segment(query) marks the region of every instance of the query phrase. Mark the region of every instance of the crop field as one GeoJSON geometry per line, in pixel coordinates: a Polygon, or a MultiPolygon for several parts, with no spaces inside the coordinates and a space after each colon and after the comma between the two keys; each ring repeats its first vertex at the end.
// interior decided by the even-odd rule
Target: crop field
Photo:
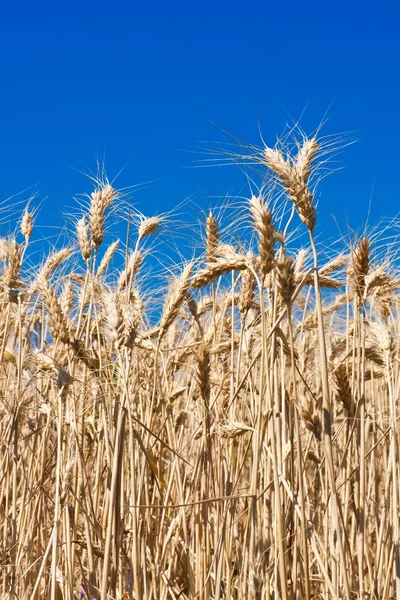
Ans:
{"type": "Polygon", "coordinates": [[[202,248],[190,259],[161,270],[159,281],[146,288],[146,275],[158,237],[175,233],[166,231],[167,216],[121,217],[121,239],[112,236],[108,225],[120,214],[125,195],[104,178],[99,178],[80,207],[66,240],[40,253],[31,251],[36,215],[31,203],[21,211],[12,233],[0,239],[0,597],[5,600],[133,599],[138,600],[253,600],[400,599],[399,496],[399,418],[400,364],[397,244],[368,227],[329,249],[318,234],[319,184],[340,141],[301,136],[284,137],[275,147],[247,148],[237,155],[250,169],[249,196],[240,200],[240,219],[235,220],[229,211],[212,210],[201,219],[202,248]]]}

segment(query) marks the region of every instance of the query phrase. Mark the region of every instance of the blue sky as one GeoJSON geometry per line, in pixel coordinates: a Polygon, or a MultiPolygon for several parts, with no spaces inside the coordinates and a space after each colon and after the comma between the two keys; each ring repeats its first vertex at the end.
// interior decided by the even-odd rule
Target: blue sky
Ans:
{"type": "Polygon", "coordinates": [[[370,222],[396,215],[400,207],[400,194],[397,182],[400,131],[398,14],[396,3],[310,2],[185,2],[151,3],[128,2],[32,3],[25,1],[3,6],[0,27],[2,93],[0,97],[1,159],[1,198],[6,198],[31,187],[45,200],[40,219],[43,224],[55,224],[62,206],[72,206],[72,196],[91,189],[88,180],[79,172],[95,168],[97,158],[104,159],[110,178],[123,169],[116,183],[122,187],[153,181],[134,195],[134,202],[145,214],[169,210],[191,195],[200,208],[219,203],[226,194],[246,194],[246,180],[238,167],[198,169],[198,148],[216,141],[227,145],[228,139],[208,121],[230,128],[251,143],[260,144],[258,124],[267,143],[272,144],[287,122],[302,115],[303,129],[311,132],[325,116],[329,117],[323,131],[328,134],[352,131],[359,142],[343,152],[339,160],[344,169],[322,183],[320,206],[320,226],[336,234],[337,227],[330,214],[335,214],[340,228],[363,226],[372,194],[370,222]]]}

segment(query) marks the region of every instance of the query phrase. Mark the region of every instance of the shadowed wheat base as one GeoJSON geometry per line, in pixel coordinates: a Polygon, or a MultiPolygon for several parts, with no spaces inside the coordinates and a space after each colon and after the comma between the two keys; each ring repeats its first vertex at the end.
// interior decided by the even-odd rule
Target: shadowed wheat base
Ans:
{"type": "Polygon", "coordinates": [[[371,240],[366,235],[320,265],[314,238],[317,219],[313,184],[326,149],[315,139],[304,139],[295,149],[263,148],[252,159],[264,173],[264,193],[249,198],[246,209],[253,233],[245,251],[220,239],[220,220],[210,212],[204,224],[205,238],[203,259],[183,265],[171,281],[158,326],[151,328],[139,285],[145,245],[161,224],[157,216],[139,221],[134,247],[115,276],[118,240],[105,247],[107,215],[120,200],[112,185],[99,185],[90,198],[89,210],[76,222],[76,236],[68,246],[44,258],[34,271],[25,267],[35,216],[26,210],[14,238],[0,238],[1,281],[0,374],[0,598],[181,600],[355,598],[400,598],[398,398],[399,388],[398,290],[400,285],[390,261],[379,261],[371,240]],[[301,249],[290,243],[291,219],[299,219],[309,242],[301,249]]]}

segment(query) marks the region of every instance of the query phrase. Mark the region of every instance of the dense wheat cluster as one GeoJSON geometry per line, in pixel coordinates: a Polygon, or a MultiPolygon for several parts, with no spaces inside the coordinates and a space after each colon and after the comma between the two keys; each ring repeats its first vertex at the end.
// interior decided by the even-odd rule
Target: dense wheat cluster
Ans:
{"type": "Polygon", "coordinates": [[[32,269],[26,258],[35,227],[33,214],[26,209],[15,236],[0,238],[1,281],[0,346],[0,597],[4,599],[86,599],[185,600],[400,598],[398,396],[400,390],[398,295],[400,284],[393,264],[381,258],[368,234],[353,239],[347,248],[320,261],[313,233],[319,228],[314,185],[325,148],[315,139],[303,139],[295,148],[265,148],[254,155],[254,162],[263,173],[263,186],[245,202],[249,232],[246,244],[224,239],[219,216],[212,212],[204,219],[204,255],[178,267],[159,310],[146,303],[139,282],[153,237],[159,234],[160,218],[140,219],[131,248],[107,235],[108,218],[121,199],[110,183],[98,185],[67,246],[57,248],[32,269]],[[300,226],[308,243],[292,241],[291,232],[300,226]]]}

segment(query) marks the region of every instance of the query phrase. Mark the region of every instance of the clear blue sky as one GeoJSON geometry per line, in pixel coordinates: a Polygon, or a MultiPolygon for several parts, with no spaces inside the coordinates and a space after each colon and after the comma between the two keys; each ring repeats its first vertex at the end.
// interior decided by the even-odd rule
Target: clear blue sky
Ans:
{"type": "Polygon", "coordinates": [[[304,109],[303,128],[313,130],[328,111],[327,134],[350,131],[361,141],[340,155],[344,170],[325,181],[320,206],[322,223],[333,225],[329,215],[335,212],[341,224],[362,225],[366,218],[370,197],[373,190],[371,220],[395,215],[400,207],[400,193],[397,178],[400,159],[399,78],[399,9],[395,3],[314,2],[158,2],[154,3],[111,1],[106,2],[23,2],[3,4],[0,28],[1,93],[0,98],[1,146],[1,197],[6,198],[31,186],[48,199],[42,208],[42,222],[51,223],[62,205],[72,205],[71,196],[91,189],[87,180],[75,170],[95,167],[96,157],[104,158],[110,178],[125,166],[117,184],[123,187],[158,180],[135,195],[135,201],[144,213],[168,210],[193,193],[197,204],[205,208],[209,205],[209,197],[238,192],[246,185],[239,168],[192,169],[200,156],[193,152],[204,140],[224,142],[225,138],[207,119],[228,126],[250,142],[259,144],[258,119],[266,142],[272,144],[288,118],[297,119],[304,109]]]}

